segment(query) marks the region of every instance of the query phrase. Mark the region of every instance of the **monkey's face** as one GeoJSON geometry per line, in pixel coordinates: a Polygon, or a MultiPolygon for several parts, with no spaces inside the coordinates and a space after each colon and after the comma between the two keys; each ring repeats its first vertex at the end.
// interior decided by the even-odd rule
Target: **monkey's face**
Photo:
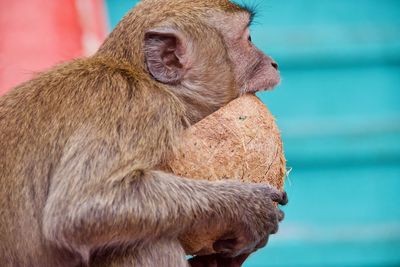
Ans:
{"type": "Polygon", "coordinates": [[[278,70],[278,64],[274,61],[271,58],[255,47],[251,40],[250,32],[248,28],[247,28],[239,41],[230,49],[231,59],[234,63],[237,81],[241,89],[241,93],[254,92],[265,90],[269,90],[275,87],[280,81],[280,76],[278,70]]]}
{"type": "Polygon", "coordinates": [[[271,89],[280,82],[278,65],[270,58],[257,49],[251,41],[249,26],[251,22],[251,14],[245,10],[234,12],[227,12],[219,10],[207,12],[196,18],[181,17],[163,22],[151,29],[146,31],[145,36],[144,50],[146,66],[151,76],[159,82],[168,85],[175,94],[183,100],[188,107],[189,115],[192,122],[198,121],[242,94],[271,89]]]}
{"type": "Polygon", "coordinates": [[[253,44],[250,33],[250,25],[253,17],[247,12],[238,12],[228,17],[219,17],[220,22],[215,24],[221,31],[225,33],[223,36],[231,62],[234,67],[235,78],[238,88],[240,88],[240,94],[248,93],[252,93],[260,91],[273,89],[280,81],[280,77],[278,69],[278,64],[268,56],[261,51],[253,44]]]}

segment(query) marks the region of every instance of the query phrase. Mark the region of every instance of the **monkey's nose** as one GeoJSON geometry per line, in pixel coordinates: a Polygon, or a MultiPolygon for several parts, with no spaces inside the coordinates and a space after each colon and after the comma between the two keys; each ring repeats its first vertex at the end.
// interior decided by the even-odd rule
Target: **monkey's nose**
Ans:
{"type": "Polygon", "coordinates": [[[276,62],[272,62],[271,64],[274,69],[278,70],[278,64],[276,62]]]}

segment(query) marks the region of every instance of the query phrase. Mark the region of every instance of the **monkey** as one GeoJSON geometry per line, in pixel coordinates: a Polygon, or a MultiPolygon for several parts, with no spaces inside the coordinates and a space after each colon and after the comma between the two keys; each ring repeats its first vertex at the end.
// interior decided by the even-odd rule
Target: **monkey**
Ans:
{"type": "Polygon", "coordinates": [[[253,17],[252,10],[225,0],[143,0],[123,18],[94,55],[58,65],[21,84],[0,98],[0,265],[5,267],[160,266],[240,266],[245,256],[266,245],[268,236],[277,232],[279,223],[285,216],[276,204],[284,205],[288,202],[286,193],[265,185],[222,180],[217,182],[179,177],[159,169],[178,149],[182,132],[187,128],[243,94],[272,89],[279,83],[278,64],[254,46],[251,40],[249,26],[253,17]],[[178,237],[204,226],[221,229],[227,234],[213,245],[218,254],[211,256],[200,256],[188,261],[178,237]]]}

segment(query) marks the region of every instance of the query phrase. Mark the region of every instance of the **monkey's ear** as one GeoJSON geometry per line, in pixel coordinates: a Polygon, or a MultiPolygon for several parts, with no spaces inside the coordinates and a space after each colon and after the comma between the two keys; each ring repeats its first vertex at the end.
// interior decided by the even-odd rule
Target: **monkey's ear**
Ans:
{"type": "Polygon", "coordinates": [[[144,52],[146,65],[151,75],[158,81],[168,84],[177,84],[181,82],[188,68],[187,51],[187,41],[183,34],[172,28],[159,28],[150,30],[145,33],[144,52]]]}

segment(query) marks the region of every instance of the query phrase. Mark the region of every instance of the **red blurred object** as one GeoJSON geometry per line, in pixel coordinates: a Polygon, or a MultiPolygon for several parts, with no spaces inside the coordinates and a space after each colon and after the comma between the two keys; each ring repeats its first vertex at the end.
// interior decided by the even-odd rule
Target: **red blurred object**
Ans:
{"type": "Polygon", "coordinates": [[[103,1],[95,0],[58,0],[54,1],[42,0],[20,0],[14,1],[0,0],[0,95],[22,82],[32,77],[35,73],[49,68],[53,65],[70,59],[93,53],[98,46],[105,37],[107,29],[106,18],[103,1]]]}

